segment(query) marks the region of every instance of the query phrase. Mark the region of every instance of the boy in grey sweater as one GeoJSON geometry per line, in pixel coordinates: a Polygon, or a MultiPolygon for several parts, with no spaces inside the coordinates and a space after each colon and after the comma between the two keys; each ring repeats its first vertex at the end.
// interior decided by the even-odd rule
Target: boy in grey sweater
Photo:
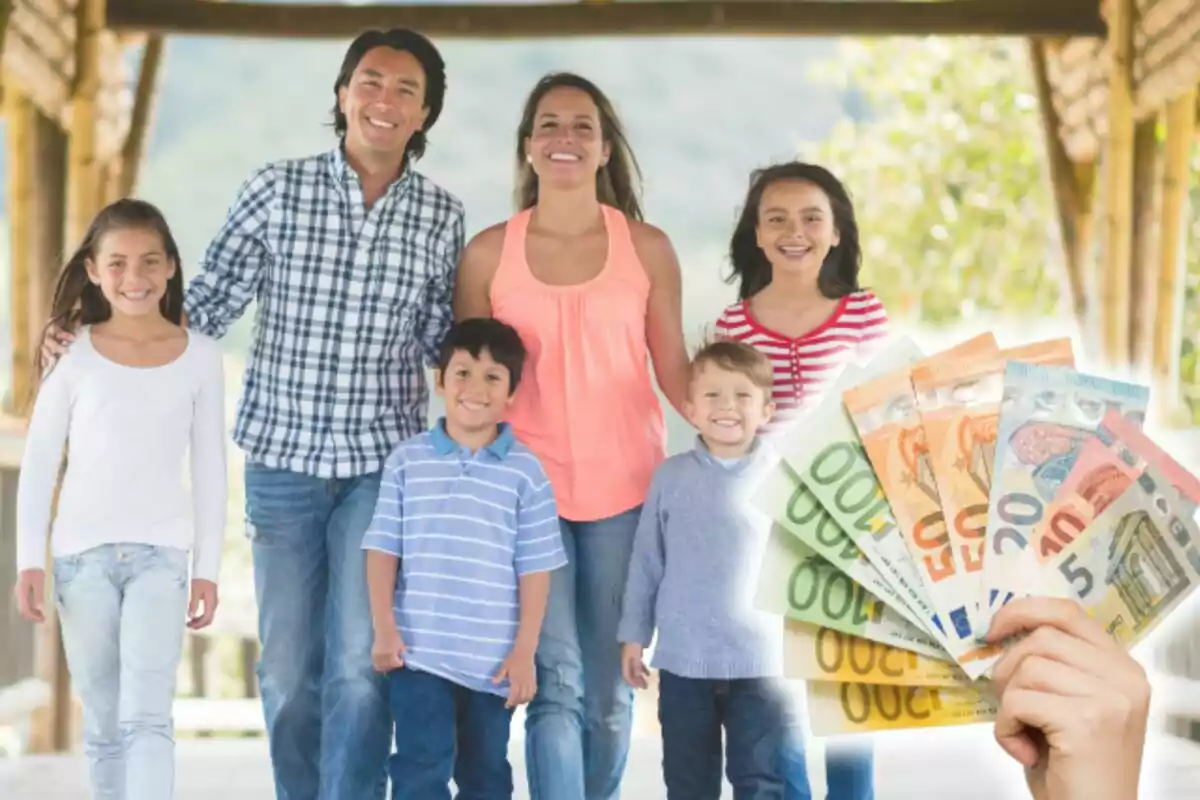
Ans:
{"type": "Polygon", "coordinates": [[[664,778],[670,800],[717,800],[721,795],[722,727],[726,735],[727,774],[738,800],[784,798],[784,751],[788,745],[787,704],[777,685],[780,622],[752,609],[753,583],[769,529],[745,514],[743,495],[752,472],[767,464],[757,432],[771,417],[772,366],[765,356],[748,345],[720,340],[701,349],[693,359],[687,413],[699,433],[694,449],[667,459],[656,472],[641,514],[629,570],[618,637],[622,644],[622,671],[627,683],[645,689],[648,673],[642,654],[658,630],[653,666],[659,670],[659,715],[662,727],[664,778]]]}

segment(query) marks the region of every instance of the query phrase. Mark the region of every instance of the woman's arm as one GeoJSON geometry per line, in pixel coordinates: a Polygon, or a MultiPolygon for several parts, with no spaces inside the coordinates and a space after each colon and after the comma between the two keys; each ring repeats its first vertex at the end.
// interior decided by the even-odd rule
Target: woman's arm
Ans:
{"type": "Polygon", "coordinates": [[[463,249],[456,276],[453,300],[453,311],[455,321],[478,317],[492,317],[490,293],[491,283],[499,264],[504,239],[505,225],[499,224],[478,233],[463,249]]]}
{"type": "Polygon", "coordinates": [[[201,340],[204,346],[201,366],[203,370],[200,389],[195,402],[190,449],[194,518],[193,578],[217,583],[226,529],[228,484],[225,416],[224,367],[222,354],[214,340],[201,340]]]}
{"type": "Polygon", "coordinates": [[[682,325],[682,294],[680,265],[670,240],[664,232],[650,225],[630,222],[634,246],[651,282],[651,288],[647,311],[646,326],[647,341],[659,386],[677,412],[686,419],[686,404],[690,374],[690,361],[688,357],[682,325]]]}

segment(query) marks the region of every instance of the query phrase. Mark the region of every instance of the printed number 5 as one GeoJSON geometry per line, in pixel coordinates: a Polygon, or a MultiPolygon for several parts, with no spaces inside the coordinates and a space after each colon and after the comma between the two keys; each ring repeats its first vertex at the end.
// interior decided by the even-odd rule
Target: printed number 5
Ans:
{"type": "Polygon", "coordinates": [[[1093,587],[1094,581],[1091,572],[1085,567],[1081,566],[1071,569],[1072,562],[1076,560],[1078,554],[1073,554],[1059,566],[1061,574],[1071,583],[1073,591],[1076,589],[1076,581],[1082,579],[1084,588],[1076,591],[1077,598],[1082,599],[1088,596],[1093,587]]]}

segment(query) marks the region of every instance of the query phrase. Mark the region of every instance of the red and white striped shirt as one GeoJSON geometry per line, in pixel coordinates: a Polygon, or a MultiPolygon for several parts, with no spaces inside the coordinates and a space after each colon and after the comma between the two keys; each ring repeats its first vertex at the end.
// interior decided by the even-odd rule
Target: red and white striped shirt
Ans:
{"type": "Polygon", "coordinates": [[[889,331],[888,317],[880,300],[869,290],[860,290],[844,297],[824,323],[798,338],[791,338],[767,328],[755,319],[746,300],[726,307],[716,324],[716,336],[749,344],[768,356],[772,363],[774,374],[773,398],[777,408],[777,416],[771,428],[790,420],[819,400],[826,386],[836,378],[846,364],[867,359],[885,340],[889,331]]]}

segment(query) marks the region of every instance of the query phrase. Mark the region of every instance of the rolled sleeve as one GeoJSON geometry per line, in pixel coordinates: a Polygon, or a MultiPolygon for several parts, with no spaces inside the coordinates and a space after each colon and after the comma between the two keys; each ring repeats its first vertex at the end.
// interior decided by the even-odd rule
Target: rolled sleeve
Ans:
{"type": "Polygon", "coordinates": [[[184,302],[189,327],[216,338],[223,336],[258,293],[270,255],[266,240],[266,230],[276,195],[274,168],[269,165],[258,170],[243,183],[221,227],[207,249],[199,272],[189,285],[184,302]]]}

